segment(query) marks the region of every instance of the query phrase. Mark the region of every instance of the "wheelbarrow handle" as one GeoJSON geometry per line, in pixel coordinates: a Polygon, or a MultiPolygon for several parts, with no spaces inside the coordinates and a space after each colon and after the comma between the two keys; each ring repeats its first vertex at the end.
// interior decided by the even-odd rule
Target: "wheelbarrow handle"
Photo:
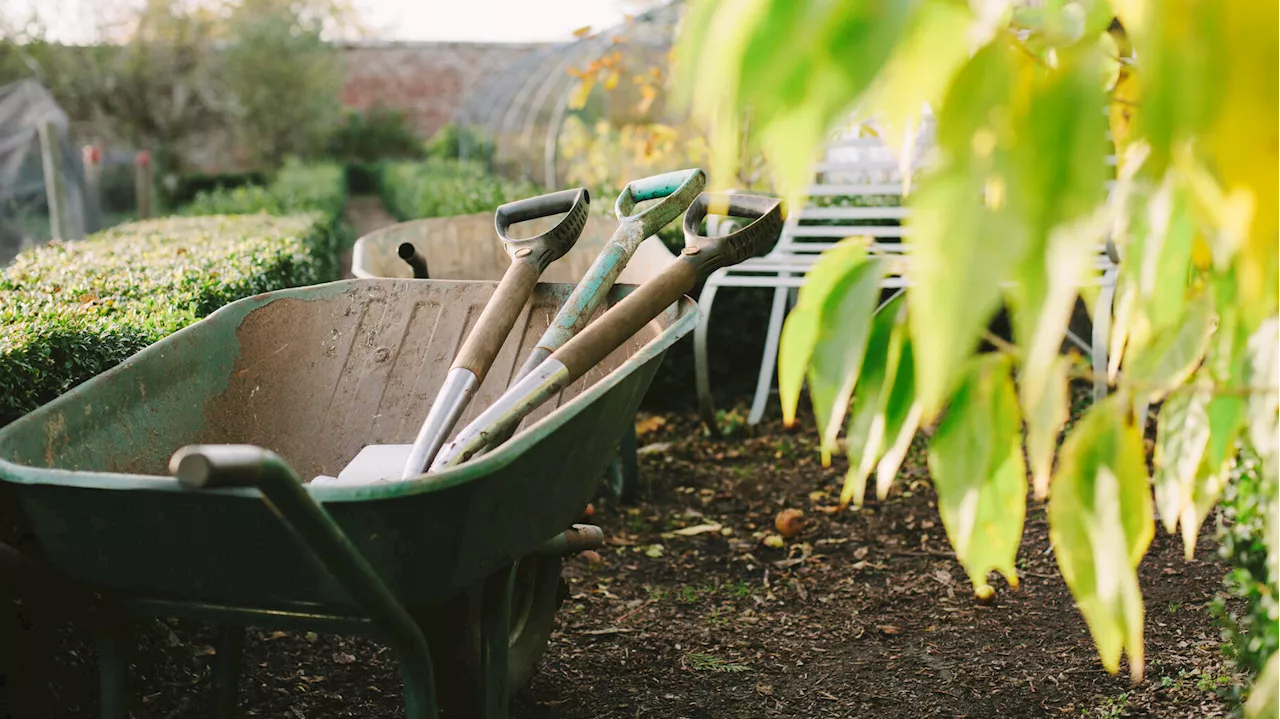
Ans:
{"type": "Polygon", "coordinates": [[[417,251],[416,247],[411,242],[403,242],[398,246],[397,253],[400,258],[410,265],[413,271],[413,277],[416,279],[428,279],[429,275],[427,262],[425,257],[417,251]]]}
{"type": "Polygon", "coordinates": [[[411,710],[409,716],[435,716],[435,690],[430,651],[419,626],[380,575],[328,511],[312,497],[297,475],[278,454],[256,445],[184,445],[170,459],[170,470],[184,488],[195,490],[220,487],[256,487],[277,517],[300,542],[319,568],[330,574],[383,631],[392,645],[406,656],[406,662],[414,668],[419,686],[410,699],[423,705],[421,715],[411,710]]]}
{"type": "Polygon", "coordinates": [[[267,467],[274,455],[261,447],[250,445],[219,444],[215,445],[191,445],[180,448],[171,458],[169,469],[183,487],[190,489],[237,487],[259,487],[267,467]]]}
{"type": "Polygon", "coordinates": [[[630,182],[623,189],[615,202],[615,213],[620,223],[637,222],[642,225],[644,235],[641,240],[663,228],[682,213],[705,187],[707,174],[699,167],[651,176],[630,182]],[[664,197],[662,201],[639,212],[634,211],[638,203],[664,197]]]}
{"type": "Polygon", "coordinates": [[[495,213],[495,228],[509,254],[513,257],[531,257],[537,266],[539,275],[552,262],[567,253],[575,243],[584,228],[589,214],[590,196],[585,187],[550,193],[497,206],[495,213]],[[554,228],[534,237],[525,239],[512,239],[508,233],[512,225],[523,222],[552,216],[567,213],[554,228]]]}

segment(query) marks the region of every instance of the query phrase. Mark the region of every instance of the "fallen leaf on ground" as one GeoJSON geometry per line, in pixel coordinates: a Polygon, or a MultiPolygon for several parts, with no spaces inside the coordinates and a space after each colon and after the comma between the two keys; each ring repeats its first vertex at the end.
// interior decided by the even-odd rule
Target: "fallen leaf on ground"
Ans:
{"type": "Polygon", "coordinates": [[[667,420],[663,416],[655,415],[640,420],[635,423],[635,430],[638,437],[659,430],[667,424],[667,420]]]}
{"type": "Polygon", "coordinates": [[[663,534],[662,537],[681,536],[694,536],[705,533],[718,532],[722,529],[722,525],[718,523],[706,523],[679,529],[663,534]]]}

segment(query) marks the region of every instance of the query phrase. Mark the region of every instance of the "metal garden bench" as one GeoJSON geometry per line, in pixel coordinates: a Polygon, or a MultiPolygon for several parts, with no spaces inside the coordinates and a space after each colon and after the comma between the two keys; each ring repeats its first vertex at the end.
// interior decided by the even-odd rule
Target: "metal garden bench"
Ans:
{"type": "MultiPolygon", "coordinates": [[[[710,430],[716,429],[716,413],[711,393],[708,365],[707,338],[714,300],[721,288],[770,288],[774,290],[764,349],[748,421],[752,425],[760,423],[775,383],[777,355],[784,318],[806,276],[822,252],[848,236],[871,236],[871,250],[892,259],[881,287],[892,292],[885,303],[909,287],[911,260],[908,247],[901,242],[908,230],[902,225],[909,212],[902,204],[903,179],[896,160],[879,138],[860,137],[837,140],[827,146],[824,160],[815,164],[807,205],[790,213],[777,246],[768,254],[716,272],[709,277],[698,299],[703,314],[695,333],[695,369],[700,414],[710,430]],[[831,206],[836,200],[845,206],[831,206]]],[[[1067,339],[1092,357],[1095,398],[1106,395],[1107,345],[1119,256],[1110,240],[1099,247],[1090,280],[1100,285],[1090,342],[1068,329],[1067,339]]],[[[914,173],[927,166],[927,153],[931,144],[926,136],[908,170],[914,173]]]]}

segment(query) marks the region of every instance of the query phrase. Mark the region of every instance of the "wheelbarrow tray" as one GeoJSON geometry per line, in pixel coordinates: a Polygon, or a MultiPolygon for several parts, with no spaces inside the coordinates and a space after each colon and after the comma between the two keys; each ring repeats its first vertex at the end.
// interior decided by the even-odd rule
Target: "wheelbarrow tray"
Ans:
{"type": "MultiPolygon", "coordinates": [[[[231,303],[0,430],[0,480],[17,499],[47,561],[69,577],[156,613],[183,616],[273,615],[277,624],[289,618],[363,621],[367,619],[279,521],[255,489],[187,491],[166,474],[167,460],[183,444],[250,443],[275,451],[303,476],[334,475],[366,444],[410,443],[459,343],[496,285],[490,282],[359,279],[263,294],[231,303]]],[[[686,297],[672,306],[549,405],[530,417],[511,441],[470,463],[416,480],[359,485],[316,485],[309,488],[407,609],[438,605],[535,548],[573,523],[592,494],[668,347],[696,326],[697,306],[686,297]]],[[[573,285],[541,283],[482,385],[463,424],[498,396],[573,285]]],[[[610,305],[633,288],[619,285],[610,294],[610,305]]]]}

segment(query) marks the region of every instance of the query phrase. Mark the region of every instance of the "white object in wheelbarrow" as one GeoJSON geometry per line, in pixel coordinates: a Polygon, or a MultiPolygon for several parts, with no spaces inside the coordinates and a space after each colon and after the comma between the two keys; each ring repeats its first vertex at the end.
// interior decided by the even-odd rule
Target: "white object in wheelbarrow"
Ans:
{"type": "Polygon", "coordinates": [[[339,473],[337,477],[318,476],[312,480],[312,484],[365,484],[398,479],[412,448],[412,444],[393,444],[389,445],[370,445],[363,448],[339,473]]]}

